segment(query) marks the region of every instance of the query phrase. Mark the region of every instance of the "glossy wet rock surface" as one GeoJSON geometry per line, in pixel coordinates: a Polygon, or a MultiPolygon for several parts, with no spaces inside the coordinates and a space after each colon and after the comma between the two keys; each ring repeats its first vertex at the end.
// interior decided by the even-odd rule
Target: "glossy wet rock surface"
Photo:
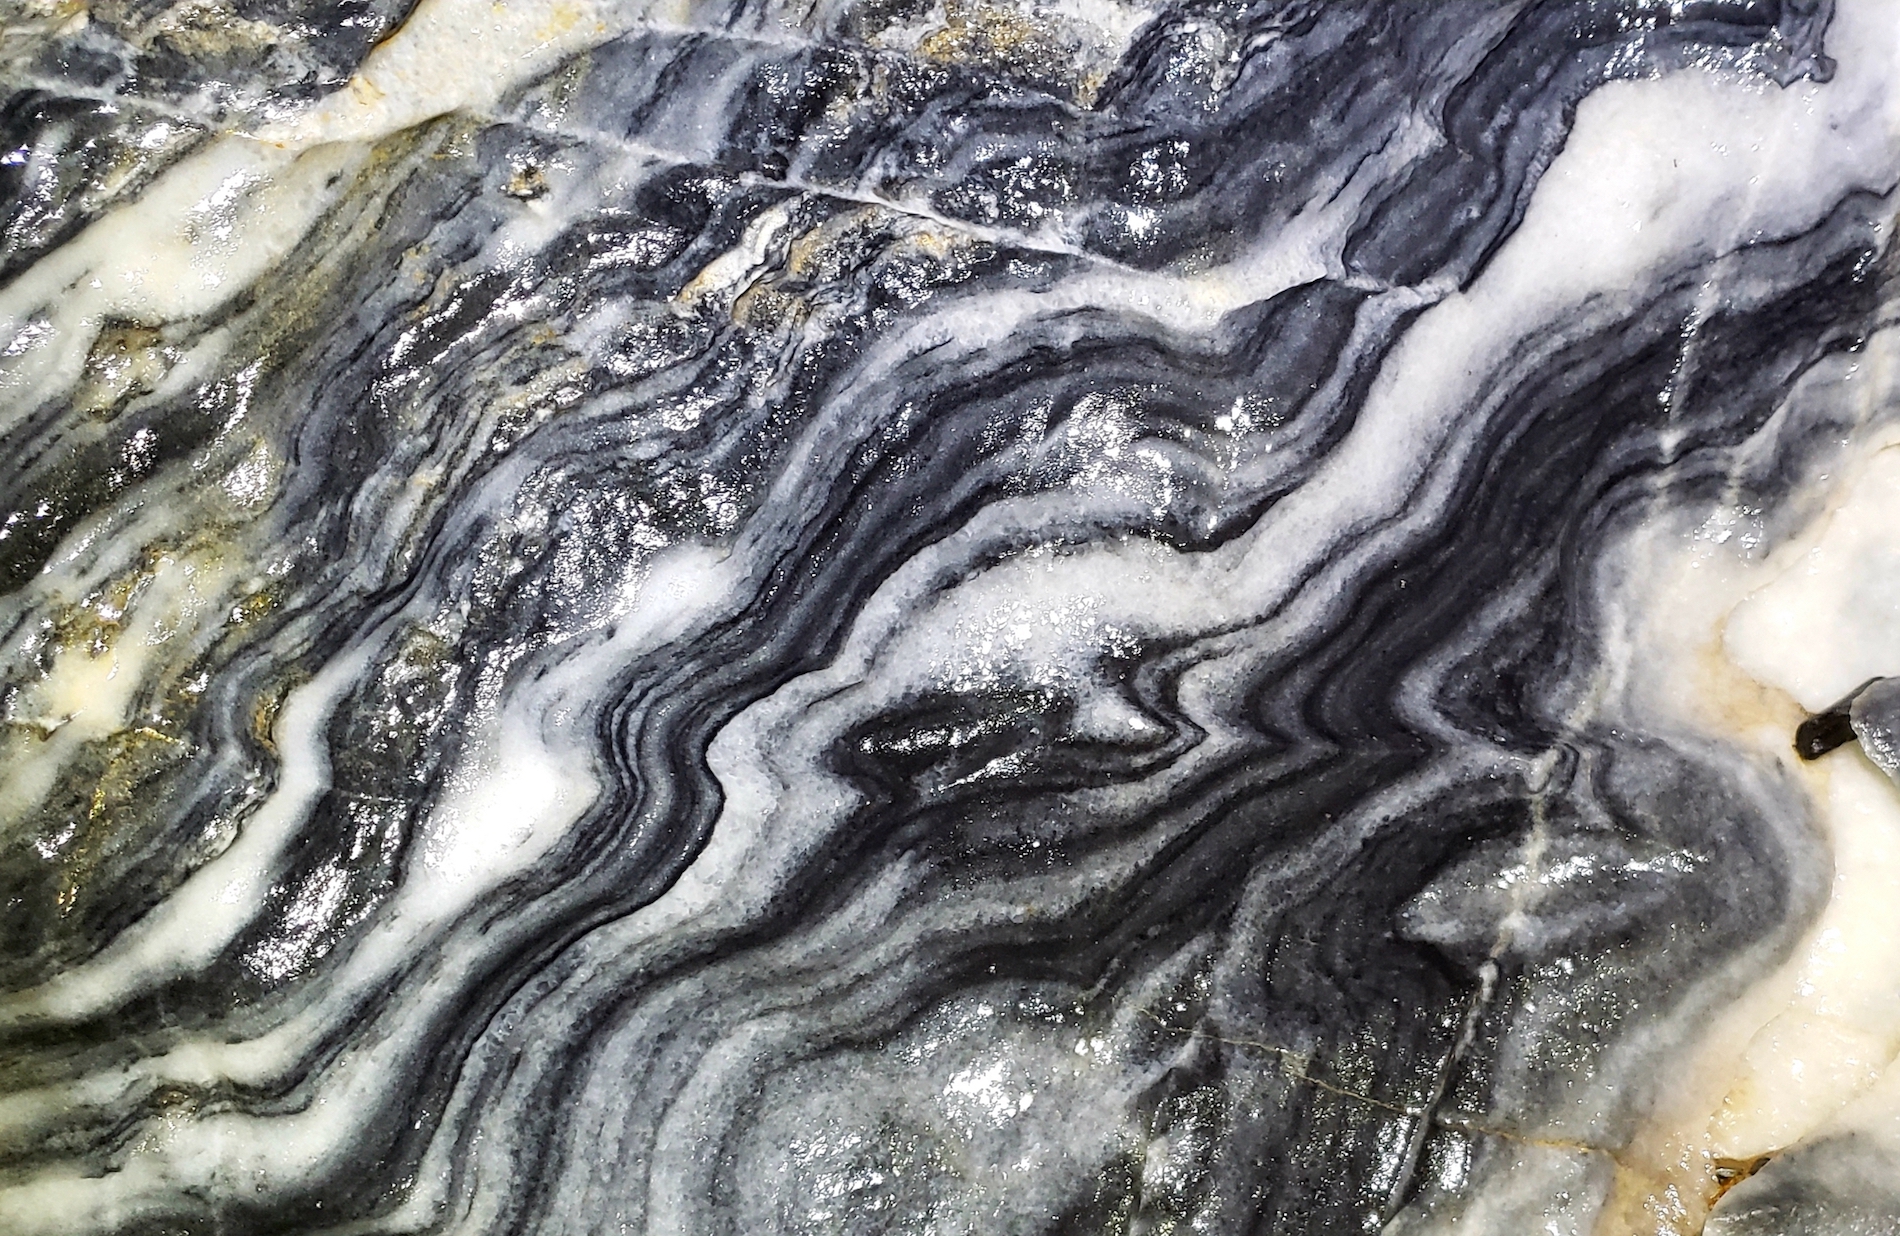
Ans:
{"type": "Polygon", "coordinates": [[[4,11],[0,179],[0,1227],[23,1233],[1723,1233],[1868,1233],[1900,1204],[1900,793],[1858,741],[1802,761],[1796,726],[1900,663],[1894,188],[1900,181],[1900,14],[1886,0],[1129,3],[152,3],[29,0],[4,11]]]}

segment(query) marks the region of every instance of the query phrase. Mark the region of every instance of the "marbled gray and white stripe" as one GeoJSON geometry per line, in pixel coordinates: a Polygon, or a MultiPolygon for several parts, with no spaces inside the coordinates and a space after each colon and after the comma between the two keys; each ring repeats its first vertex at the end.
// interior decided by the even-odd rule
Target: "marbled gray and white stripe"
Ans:
{"type": "Polygon", "coordinates": [[[1827,1133],[1733,1190],[1725,1153],[1668,1161],[1668,1091],[1715,1022],[1800,949],[1833,893],[1824,811],[1786,759],[1656,701],[1714,637],[1658,599],[1704,547],[1743,568],[1806,536],[1843,462],[1887,431],[1900,26],[1885,0],[905,4],[98,4],[33,3],[8,19],[0,246],[0,599],[6,791],[0,798],[0,1216],[15,1233],[971,1233],[1696,1232],[1739,1232],[1859,1230],[1762,1208],[1868,1206],[1822,1169],[1827,1133]]]}

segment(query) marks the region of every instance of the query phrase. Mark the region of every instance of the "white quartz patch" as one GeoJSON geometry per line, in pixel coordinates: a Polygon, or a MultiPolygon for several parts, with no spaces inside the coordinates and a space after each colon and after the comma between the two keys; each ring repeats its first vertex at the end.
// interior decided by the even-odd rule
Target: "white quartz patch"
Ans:
{"type": "MultiPolygon", "coordinates": [[[[1797,1142],[1879,1077],[1900,1051],[1900,790],[1852,745],[1805,770],[1831,837],[1835,863],[1833,895],[1800,960],[1790,1007],[1760,1030],[1744,1055],[1741,1075],[1713,1127],[1716,1154],[1736,1159],[1773,1151],[1797,1142]]],[[[1900,446],[1882,445],[1864,459],[1817,540],[1735,610],[1727,625],[1726,651],[1749,675],[1792,696],[1808,711],[1820,710],[1869,677],[1894,675],[1900,664],[1900,446]]]]}
{"type": "Polygon", "coordinates": [[[1791,540],[1771,548],[1761,530],[1761,512],[1720,505],[1687,534],[1649,527],[1626,550],[1628,632],[1615,672],[1618,688],[1650,723],[1685,724],[1735,743],[1800,787],[1833,865],[1824,905],[1788,958],[1758,970],[1753,987],[1701,1028],[1687,1060],[1652,1086],[1656,1116],[1619,1160],[1618,1191],[1607,1231],[1638,1222],[1684,1236],[1700,1231],[1722,1164],[1746,1164],[1829,1132],[1850,1106],[1863,1120],[1900,1048],[1900,790],[1851,744],[1809,764],[1792,750],[1795,725],[1868,678],[1900,670],[1900,524],[1900,436],[1882,427],[1895,341],[1881,335],[1858,361],[1825,364],[1762,436],[1819,432],[1797,419],[1804,404],[1826,402],[1867,419],[1851,445],[1823,464],[1812,485],[1832,496],[1791,540]]]}
{"type": "Polygon", "coordinates": [[[1728,624],[1725,648],[1738,665],[1758,679],[1787,691],[1810,711],[1820,711],[1866,680],[1900,674],[1900,445],[1874,451],[1839,507],[1829,516],[1825,533],[1778,577],[1739,606],[1728,624]]]}

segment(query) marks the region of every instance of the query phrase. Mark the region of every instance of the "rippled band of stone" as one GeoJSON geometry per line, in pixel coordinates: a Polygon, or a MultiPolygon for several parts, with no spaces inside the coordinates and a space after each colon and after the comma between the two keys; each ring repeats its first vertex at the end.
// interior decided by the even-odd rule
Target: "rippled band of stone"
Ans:
{"type": "MultiPolygon", "coordinates": [[[[153,652],[123,728],[68,743],[55,717],[10,713],[19,760],[60,743],[57,780],[5,820],[0,923],[13,1119],[4,1171],[59,1229],[639,1231],[1096,1231],[1195,1219],[1221,1231],[1330,1231],[1438,1221],[1533,1137],[1580,1148],[1537,1179],[1588,1194],[1628,1126],[1620,1085],[1721,995],[1725,965],[1782,947],[1821,893],[1800,807],[1769,777],[1742,784],[1706,744],[1591,710],[1605,552],[1632,523],[1736,481],[1734,458],[1804,372],[1881,320],[1886,197],[1851,192],[1803,227],[1698,254],[1511,341],[1355,495],[1340,461],[1417,326],[1499,261],[1584,97],[1607,81],[1684,73],[1826,78],[1825,5],[1580,3],[1183,6],[1155,11],[1093,79],[1045,48],[944,58],[893,46],[870,8],[696,10],[690,23],[641,22],[479,115],[446,115],[337,156],[335,202],[267,277],[204,317],[101,323],[79,382],[7,393],[0,615],[17,699],[188,563],[213,598],[153,652]],[[168,954],[165,913],[236,846],[274,838],[224,937],[168,954]],[[1531,838],[1610,874],[1516,915],[1481,892],[1531,838]],[[1580,1121],[1564,1108],[1563,1081],[1595,1074],[1607,1099],[1580,1121]],[[1061,587],[1081,578],[1120,596],[1094,610],[1061,587]]],[[[19,147],[1,272],[28,271],[123,198],[62,149],[132,150],[162,117],[180,152],[235,124],[190,92],[84,70],[53,37],[5,121],[19,147]]],[[[1798,458],[1744,478],[1760,499],[1792,483],[1798,458]]]]}

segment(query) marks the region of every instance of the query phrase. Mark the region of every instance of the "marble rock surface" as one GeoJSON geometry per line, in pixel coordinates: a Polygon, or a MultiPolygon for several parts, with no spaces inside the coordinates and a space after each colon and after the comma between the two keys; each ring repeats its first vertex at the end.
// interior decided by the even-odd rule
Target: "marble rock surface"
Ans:
{"type": "Polygon", "coordinates": [[[1900,2],[1884,0],[5,0],[0,41],[0,1231],[12,1236],[491,1234],[1842,1236],[1900,1231],[1900,804],[1876,693],[1837,716],[1846,744],[1804,761],[1795,729],[1866,681],[1900,674],[1900,2]]]}

